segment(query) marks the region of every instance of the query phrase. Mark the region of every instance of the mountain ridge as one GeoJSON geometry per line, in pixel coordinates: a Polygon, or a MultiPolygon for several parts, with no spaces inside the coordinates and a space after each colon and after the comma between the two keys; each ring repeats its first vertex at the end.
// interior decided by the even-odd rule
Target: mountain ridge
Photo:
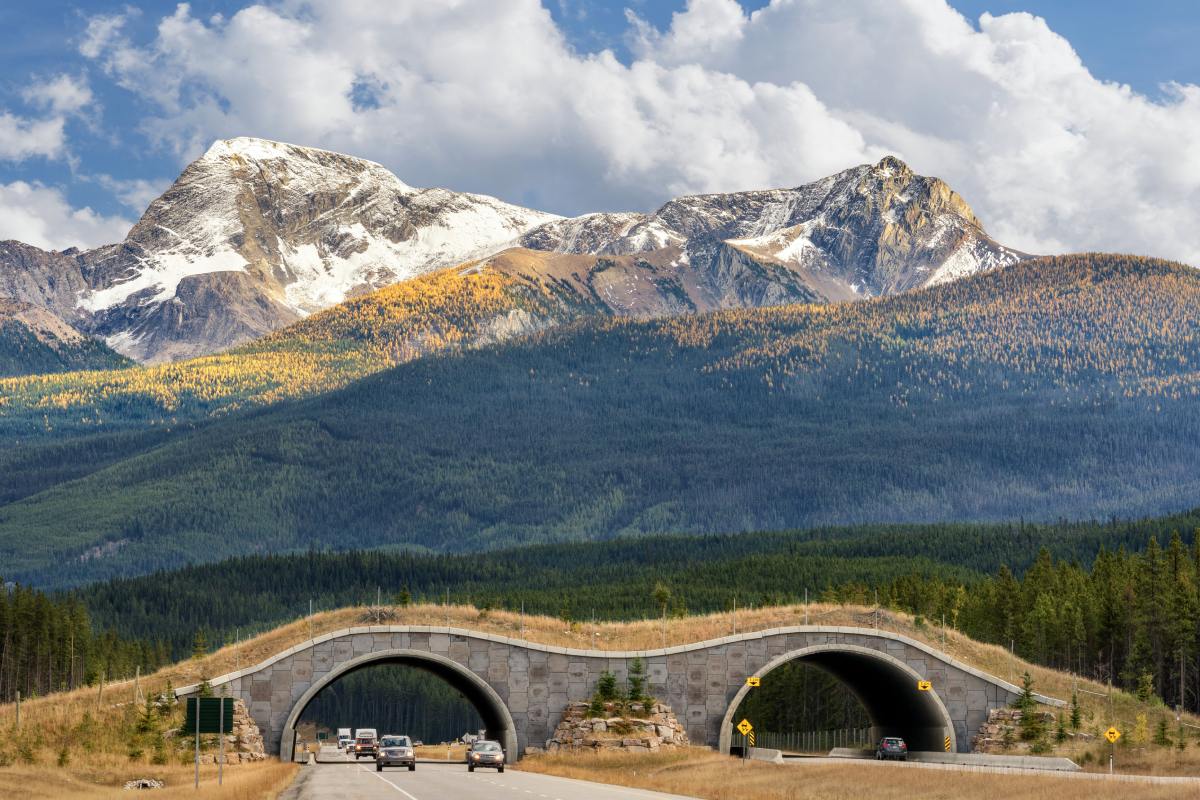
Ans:
{"type": "MultiPolygon", "coordinates": [[[[897,292],[1007,264],[1027,256],[991,240],[965,201],[939,179],[918,176],[894,156],[795,188],[673,198],[652,213],[611,212],[566,219],[476,194],[410,187],[376,162],[314,148],[245,137],[217,141],[162,195],[153,201],[123,242],[86,251],[45,252],[14,242],[0,247],[0,294],[40,305],[144,364],[173,361],[235,347],[368,291],[479,258],[492,258],[515,246],[554,254],[542,262],[553,272],[566,260],[590,274],[616,257],[631,257],[676,273],[691,304],[670,302],[673,288],[649,305],[610,303],[614,312],[646,315],[815,300],[847,300],[897,292]],[[749,272],[762,272],[749,290],[737,283],[749,272]],[[586,266],[566,256],[591,258],[586,266]]],[[[625,278],[646,275],[625,269],[625,278]]]]}

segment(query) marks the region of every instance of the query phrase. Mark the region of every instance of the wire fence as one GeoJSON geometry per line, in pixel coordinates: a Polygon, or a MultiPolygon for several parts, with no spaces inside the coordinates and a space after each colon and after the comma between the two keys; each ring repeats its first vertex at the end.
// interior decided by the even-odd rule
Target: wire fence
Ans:
{"type": "MultiPolygon", "coordinates": [[[[870,749],[875,745],[870,739],[870,727],[798,732],[776,733],[767,731],[755,732],[755,747],[781,750],[786,753],[826,753],[835,748],[870,749]]],[[[744,747],[747,743],[747,737],[735,731],[732,742],[734,747],[744,747]]]]}

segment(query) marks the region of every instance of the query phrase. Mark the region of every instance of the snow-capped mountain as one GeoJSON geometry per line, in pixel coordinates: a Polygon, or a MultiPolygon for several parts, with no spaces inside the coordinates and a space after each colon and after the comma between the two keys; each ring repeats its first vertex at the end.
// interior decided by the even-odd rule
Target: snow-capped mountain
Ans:
{"type": "Polygon", "coordinates": [[[352,296],[512,245],[521,233],[556,216],[514,206],[486,196],[408,186],[379,164],[322,150],[250,138],[237,138],[215,142],[143,215],[123,242],[73,255],[87,287],[74,293],[75,308],[58,310],[64,316],[81,318],[116,350],[145,362],[163,361],[212,352],[261,335],[352,296]]]}
{"type": "Polygon", "coordinates": [[[0,295],[42,306],[77,327],[104,339],[114,350],[144,362],[168,361],[217,351],[263,335],[351,297],[447,266],[488,258],[501,271],[556,280],[617,314],[650,315],[806,301],[838,301],[895,293],[1011,263],[1025,256],[992,241],[965,202],[940,179],[918,176],[892,156],[797,188],[690,196],[669,201],[654,213],[598,213],[567,219],[474,194],[409,187],[380,164],[328,151],[251,138],[217,141],[151,204],[123,242],[87,251],[46,252],[15,242],[0,243],[0,295]]]}
{"type": "Polygon", "coordinates": [[[832,301],[889,294],[938,283],[1015,262],[1025,255],[993,242],[964,200],[940,179],[918,176],[894,156],[873,165],[863,165],[798,188],[693,196],[674,199],[651,214],[597,214],[547,223],[525,234],[520,242],[527,248],[565,253],[627,255],[677,248],[681,253],[673,260],[718,280],[724,265],[742,259],[783,268],[800,279],[816,297],[832,301]]]}

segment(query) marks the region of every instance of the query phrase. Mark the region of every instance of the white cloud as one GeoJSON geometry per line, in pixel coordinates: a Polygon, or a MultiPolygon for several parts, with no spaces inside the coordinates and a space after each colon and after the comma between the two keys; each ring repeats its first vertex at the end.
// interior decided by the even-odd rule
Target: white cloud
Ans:
{"type": "Polygon", "coordinates": [[[131,226],[130,221],[117,217],[103,216],[86,207],[78,209],[72,207],[59,189],[35,183],[18,181],[0,185],[0,239],[14,239],[46,249],[59,250],[74,246],[89,247],[121,241],[131,226]]]}
{"type": "Polygon", "coordinates": [[[130,42],[121,17],[93,17],[79,49],[121,84],[158,106],[144,129],[188,158],[199,154],[214,137],[257,135],[342,150],[382,161],[409,183],[485,191],[518,202],[567,213],[597,208],[648,208],[678,193],[793,185],[895,151],[921,172],[940,175],[963,193],[998,238],[1017,247],[1042,252],[1087,248],[1149,252],[1200,262],[1200,228],[1193,221],[1200,191],[1200,87],[1178,86],[1161,102],[1091,76],[1068,43],[1031,14],[982,17],[978,29],[940,0],[778,0],[748,16],[734,0],[694,0],[661,32],[632,16],[628,39],[638,61],[627,67],[608,54],[575,53],[537,0],[466,0],[418,4],[339,0],[280,0],[223,18],[196,19],[185,4],[160,21],[152,42],[130,42]]]}
{"type": "Polygon", "coordinates": [[[126,179],[118,179],[104,173],[93,178],[96,182],[113,193],[120,203],[127,208],[140,214],[145,211],[152,201],[158,197],[170,187],[172,181],[168,180],[126,179]]]}
{"type": "Polygon", "coordinates": [[[49,79],[35,82],[23,90],[22,95],[26,102],[33,106],[51,111],[60,116],[77,113],[93,102],[93,95],[86,80],[65,74],[61,74],[49,79]]]}
{"type": "Polygon", "coordinates": [[[90,88],[84,79],[62,74],[43,80],[33,82],[21,91],[21,97],[29,106],[44,112],[42,117],[28,117],[0,108],[0,160],[19,161],[34,157],[57,159],[66,155],[67,145],[65,128],[68,117],[78,114],[91,104],[93,99],[90,88]]]}
{"type": "Polygon", "coordinates": [[[64,122],[63,118],[54,118],[38,120],[20,117],[6,111],[0,111],[0,159],[18,161],[37,156],[56,158],[63,154],[65,145],[64,122]]]}

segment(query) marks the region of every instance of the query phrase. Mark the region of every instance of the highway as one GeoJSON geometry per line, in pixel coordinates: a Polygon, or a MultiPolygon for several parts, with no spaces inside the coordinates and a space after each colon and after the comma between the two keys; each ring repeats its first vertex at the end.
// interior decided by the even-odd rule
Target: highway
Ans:
{"type": "Polygon", "coordinates": [[[280,796],[281,800],[379,800],[386,797],[401,800],[507,800],[518,798],[525,800],[692,800],[681,796],[522,772],[511,768],[500,774],[491,769],[468,773],[463,763],[443,764],[420,762],[414,772],[399,768],[376,772],[374,763],[363,760],[357,764],[333,748],[322,748],[318,763],[302,767],[296,781],[280,796]]]}

